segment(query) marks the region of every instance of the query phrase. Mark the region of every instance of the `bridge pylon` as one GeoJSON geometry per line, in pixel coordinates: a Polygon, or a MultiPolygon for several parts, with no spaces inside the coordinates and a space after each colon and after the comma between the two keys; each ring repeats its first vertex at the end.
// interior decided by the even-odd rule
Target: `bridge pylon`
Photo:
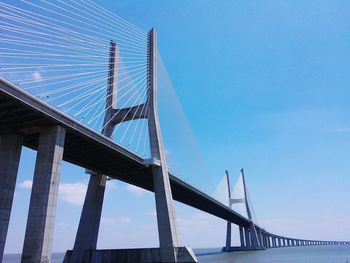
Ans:
{"type": "MultiPolygon", "coordinates": [[[[89,170],[85,170],[87,174],[90,174],[90,178],[77,232],[72,254],[71,257],[70,262],[82,262],[85,252],[90,249],[96,249],[100,224],[102,210],[105,191],[107,176],[100,173],[89,170]]],[[[115,42],[110,40],[108,75],[105,111],[102,133],[107,137],[111,137],[115,127],[110,121],[113,115],[113,111],[115,110],[115,106],[117,93],[117,85],[119,57],[119,52],[115,42]]]]}
{"type": "Polygon", "coordinates": [[[143,249],[128,249],[96,250],[97,241],[106,182],[106,176],[92,171],[87,171],[91,176],[83,208],[73,251],[67,251],[64,262],[67,263],[85,263],[100,262],[96,259],[106,257],[110,258],[109,262],[185,262],[198,262],[191,248],[187,247],[180,247],[178,239],[175,215],[173,209],[173,201],[167,165],[164,150],[158,116],[157,97],[157,54],[156,31],[153,29],[148,32],[147,53],[147,100],[143,104],[126,108],[118,109],[115,104],[116,102],[118,70],[118,48],[115,42],[110,41],[109,69],[108,83],[106,97],[106,106],[104,122],[102,133],[107,137],[111,137],[114,132],[115,126],[123,122],[138,119],[147,119],[151,158],[146,160],[146,164],[151,167],[153,175],[153,183],[157,216],[159,243],[159,248],[143,249]],[[146,111],[142,111],[143,106],[146,106],[146,111]]]}
{"type": "Polygon", "coordinates": [[[233,198],[231,191],[231,186],[230,181],[229,174],[227,170],[225,171],[228,190],[228,203],[231,209],[233,204],[244,203],[245,207],[249,221],[249,226],[239,226],[240,242],[241,246],[237,247],[232,247],[231,244],[232,235],[231,230],[231,222],[227,221],[226,241],[226,245],[222,249],[223,252],[239,251],[246,250],[261,250],[266,248],[263,244],[263,235],[261,229],[257,230],[252,216],[251,209],[249,205],[247,192],[244,171],[245,170],[241,169],[240,175],[242,179],[243,197],[239,198],[233,198]]]}

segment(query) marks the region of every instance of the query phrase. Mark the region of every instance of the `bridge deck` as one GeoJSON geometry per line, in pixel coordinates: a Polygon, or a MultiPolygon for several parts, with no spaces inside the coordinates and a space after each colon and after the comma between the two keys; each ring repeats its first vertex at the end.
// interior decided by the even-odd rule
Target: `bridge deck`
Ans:
{"type": "MultiPolygon", "coordinates": [[[[151,168],[145,165],[142,158],[121,147],[111,140],[105,137],[43,102],[3,79],[0,78],[0,135],[14,132],[23,136],[25,146],[37,150],[40,128],[52,125],[61,125],[67,129],[63,160],[102,173],[116,179],[132,184],[153,192],[153,181],[151,168]]],[[[249,221],[243,217],[204,193],[184,182],[174,176],[170,175],[170,181],[174,199],[178,201],[221,218],[242,226],[249,226],[249,221]]]]}

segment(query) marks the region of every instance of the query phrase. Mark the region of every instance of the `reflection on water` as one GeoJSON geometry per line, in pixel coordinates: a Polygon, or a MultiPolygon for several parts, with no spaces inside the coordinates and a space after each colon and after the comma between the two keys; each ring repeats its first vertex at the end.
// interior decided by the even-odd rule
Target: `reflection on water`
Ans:
{"type": "MultiPolygon", "coordinates": [[[[221,250],[216,248],[210,249],[195,249],[198,258],[200,263],[204,262],[221,263],[350,263],[350,246],[342,245],[344,246],[319,246],[305,247],[283,248],[270,249],[265,251],[245,252],[224,253],[218,252],[221,250]]],[[[20,263],[20,254],[8,254],[4,256],[3,263],[20,263]]],[[[52,259],[52,263],[61,263],[65,253],[54,253],[52,259]]]]}

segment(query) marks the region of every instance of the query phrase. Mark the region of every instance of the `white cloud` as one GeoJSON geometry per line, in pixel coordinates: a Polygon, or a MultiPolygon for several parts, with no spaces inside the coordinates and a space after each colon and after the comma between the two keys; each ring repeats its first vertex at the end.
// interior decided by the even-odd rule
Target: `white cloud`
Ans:
{"type": "Polygon", "coordinates": [[[87,184],[83,182],[78,182],[74,183],[61,183],[59,186],[59,194],[61,199],[71,204],[76,205],[83,205],[84,200],[87,189],[87,184]]]}
{"type": "Polygon", "coordinates": [[[210,226],[211,222],[212,216],[202,213],[196,213],[198,214],[193,214],[191,217],[187,218],[181,217],[177,217],[177,223],[178,223],[180,227],[197,226],[210,226]]]}
{"type": "MultiPolygon", "coordinates": [[[[87,183],[83,182],[76,182],[74,183],[60,183],[59,188],[59,197],[64,201],[71,204],[76,205],[83,205],[87,189],[87,183]]],[[[32,180],[26,180],[19,183],[18,186],[23,189],[31,189],[32,187],[32,180]]],[[[114,189],[117,187],[115,182],[108,182],[107,185],[107,190],[114,189]]]]}
{"type": "Polygon", "coordinates": [[[108,180],[106,184],[106,191],[108,191],[118,189],[117,182],[116,184],[115,180],[108,180]]]}
{"type": "Polygon", "coordinates": [[[120,216],[119,218],[118,216],[118,222],[123,224],[127,224],[131,223],[131,219],[128,217],[124,216],[120,216]]]}
{"type": "Polygon", "coordinates": [[[35,81],[42,81],[42,79],[43,79],[41,75],[38,71],[34,71],[36,72],[32,73],[32,76],[35,81]]]}
{"type": "Polygon", "coordinates": [[[26,180],[24,181],[19,183],[18,186],[23,189],[31,189],[32,187],[32,182],[33,184],[32,180],[26,180]]]}
{"type": "Polygon", "coordinates": [[[108,218],[102,217],[101,220],[101,224],[111,224],[115,223],[116,220],[113,218],[108,218]]]}
{"type": "Polygon", "coordinates": [[[153,217],[157,216],[156,210],[152,210],[154,211],[150,211],[146,214],[149,216],[155,216],[153,217]]]}
{"type": "MultiPolygon", "coordinates": [[[[217,244],[224,244],[224,239],[226,231],[226,222],[223,220],[202,212],[197,212],[199,213],[177,216],[177,222],[179,234],[181,238],[182,244],[186,245],[191,245],[197,247],[214,247],[219,245],[217,244]],[[211,237],[209,238],[203,238],[205,237],[211,237]]],[[[236,240],[237,234],[232,237],[233,244],[237,243],[236,240]]],[[[234,230],[234,226],[232,229],[234,230]]]]}
{"type": "Polygon", "coordinates": [[[63,222],[59,222],[58,225],[60,227],[70,227],[71,225],[72,224],[68,224],[63,222]]]}
{"type": "Polygon", "coordinates": [[[139,187],[132,185],[127,185],[126,188],[127,191],[132,194],[136,196],[141,196],[147,193],[147,191],[139,187]]]}
{"type": "Polygon", "coordinates": [[[101,218],[101,224],[105,224],[109,225],[116,224],[127,224],[131,223],[132,220],[129,217],[125,216],[120,216],[117,218],[101,218]]]}

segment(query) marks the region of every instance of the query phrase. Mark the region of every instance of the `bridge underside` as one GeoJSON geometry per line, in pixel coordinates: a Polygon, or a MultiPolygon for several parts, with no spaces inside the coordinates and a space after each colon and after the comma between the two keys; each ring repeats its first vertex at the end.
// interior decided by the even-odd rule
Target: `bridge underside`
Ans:
{"type": "MultiPolygon", "coordinates": [[[[39,133],[42,128],[54,125],[59,125],[66,128],[66,135],[64,149],[63,160],[94,171],[102,173],[111,177],[134,185],[153,192],[153,179],[151,169],[143,163],[143,159],[119,146],[109,139],[99,134],[42,102],[3,80],[0,80],[0,135],[15,133],[23,136],[23,145],[32,149],[37,150],[39,139],[39,133]]],[[[243,217],[204,193],[184,182],[174,176],[170,175],[170,182],[174,200],[175,200],[241,226],[249,227],[249,221],[243,217]]]]}

